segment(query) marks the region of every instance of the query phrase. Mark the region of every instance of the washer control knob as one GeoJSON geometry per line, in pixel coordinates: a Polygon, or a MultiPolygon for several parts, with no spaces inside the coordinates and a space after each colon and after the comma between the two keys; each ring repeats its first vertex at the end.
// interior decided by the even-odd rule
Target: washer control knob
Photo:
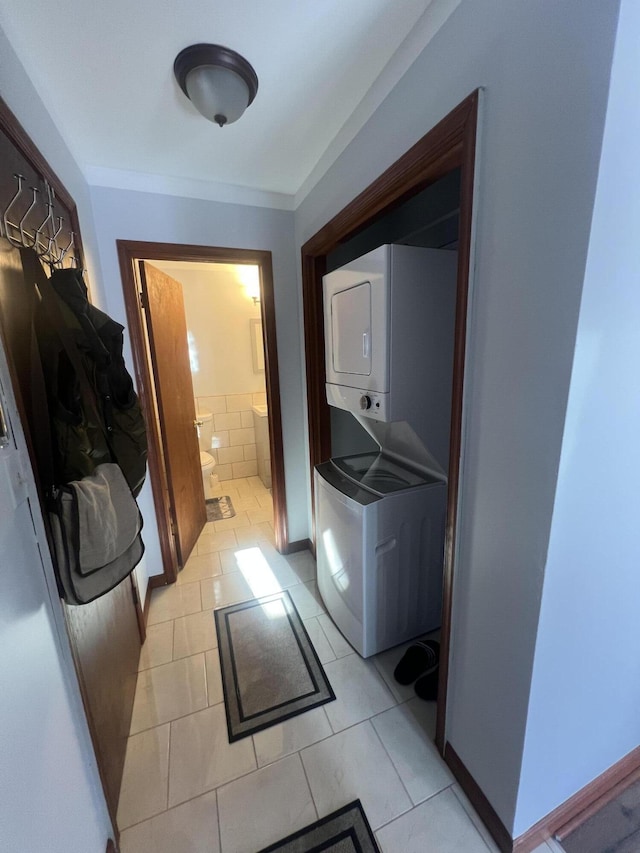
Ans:
{"type": "Polygon", "coordinates": [[[362,410],[366,410],[370,409],[372,405],[372,401],[369,395],[362,395],[360,398],[360,407],[362,410]]]}

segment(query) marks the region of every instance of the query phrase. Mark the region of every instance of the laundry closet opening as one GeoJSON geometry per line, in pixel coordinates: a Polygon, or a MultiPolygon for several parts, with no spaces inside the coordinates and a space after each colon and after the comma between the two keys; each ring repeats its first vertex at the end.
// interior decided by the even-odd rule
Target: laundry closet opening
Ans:
{"type": "Polygon", "coordinates": [[[461,171],[457,168],[328,254],[323,282],[327,401],[330,405],[331,460],[317,465],[314,475],[317,584],[328,612],[347,640],[365,658],[412,640],[423,643],[411,647],[394,672],[401,685],[415,680],[415,694],[428,701],[437,699],[440,630],[442,623],[445,540],[453,386],[461,171]]]}
{"type": "MultiPolygon", "coordinates": [[[[448,464],[440,466],[446,474],[446,509],[442,582],[441,641],[437,690],[436,745],[443,755],[452,751],[446,742],[447,694],[454,579],[457,550],[457,524],[460,496],[460,470],[464,463],[463,414],[465,359],[468,333],[467,312],[472,289],[473,249],[473,203],[475,188],[476,132],[480,92],[476,91],[463,101],[309,239],[302,248],[303,288],[310,460],[312,471],[334,458],[355,454],[375,454],[378,448],[349,412],[332,410],[328,402],[323,299],[323,277],[383,249],[388,253],[407,247],[423,247],[442,256],[457,254],[448,464]]],[[[421,383],[422,366],[420,357],[410,359],[403,369],[417,396],[426,392],[421,383]]],[[[319,523],[317,494],[311,482],[314,519],[313,541],[317,548],[319,523]]],[[[418,338],[422,332],[417,328],[411,334],[418,338]]],[[[332,391],[332,398],[338,399],[339,391],[332,391]]]]}
{"type": "Polygon", "coordinates": [[[268,252],[124,243],[118,243],[135,360],[150,437],[149,465],[165,572],[150,578],[150,587],[172,583],[190,558],[206,553],[207,545],[235,550],[251,546],[257,534],[283,552],[288,549],[271,260],[268,252]]]}

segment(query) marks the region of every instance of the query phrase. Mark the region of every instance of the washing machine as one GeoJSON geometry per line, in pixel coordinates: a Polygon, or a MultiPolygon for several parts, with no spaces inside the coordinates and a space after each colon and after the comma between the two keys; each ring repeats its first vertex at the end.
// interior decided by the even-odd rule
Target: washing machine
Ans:
{"type": "Polygon", "coordinates": [[[319,591],[331,618],[347,640],[365,658],[440,627],[447,486],[445,476],[416,469],[380,451],[336,458],[317,466],[314,472],[317,573],[319,591]]]}

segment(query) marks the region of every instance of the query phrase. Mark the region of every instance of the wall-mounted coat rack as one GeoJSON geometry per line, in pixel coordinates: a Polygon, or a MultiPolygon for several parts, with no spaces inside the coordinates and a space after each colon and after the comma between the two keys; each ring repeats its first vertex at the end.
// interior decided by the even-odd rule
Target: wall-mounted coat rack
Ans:
{"type": "Polygon", "coordinates": [[[61,245],[58,241],[64,226],[64,217],[55,214],[55,191],[48,181],[44,179],[46,198],[44,202],[46,216],[36,227],[36,212],[40,202],[40,189],[35,186],[26,187],[24,174],[14,173],[17,186],[13,196],[4,209],[0,221],[0,236],[4,237],[14,246],[32,248],[41,259],[51,267],[63,267],[66,259],[75,268],[80,266],[78,258],[73,252],[75,240],[75,232],[70,230],[65,245],[61,245]]]}
{"type": "Polygon", "coordinates": [[[19,123],[4,101],[0,97],[0,248],[10,246],[32,248],[49,268],[73,267],[84,268],[84,255],[76,207],[73,199],[55,173],[19,123]]]}

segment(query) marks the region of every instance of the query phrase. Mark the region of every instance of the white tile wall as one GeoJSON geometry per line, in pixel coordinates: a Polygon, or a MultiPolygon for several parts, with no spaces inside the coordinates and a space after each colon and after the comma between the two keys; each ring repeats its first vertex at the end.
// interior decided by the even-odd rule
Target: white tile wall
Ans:
{"type": "Polygon", "coordinates": [[[251,393],[197,398],[196,403],[199,411],[211,411],[214,415],[214,429],[213,446],[211,452],[218,464],[215,470],[220,482],[258,475],[258,467],[255,432],[253,426],[253,418],[252,405],[266,405],[266,392],[251,393]]]}
{"type": "Polygon", "coordinates": [[[241,414],[238,412],[234,413],[214,414],[214,432],[221,430],[236,430],[241,428],[241,414]]]}
{"type": "Polygon", "coordinates": [[[255,444],[255,430],[252,428],[247,428],[245,429],[230,429],[229,432],[230,445],[233,446],[238,445],[255,444]]]}
{"type": "Polygon", "coordinates": [[[212,397],[200,397],[196,399],[198,412],[203,410],[210,411],[214,414],[223,413],[227,411],[226,406],[226,397],[222,396],[216,396],[212,397]]]}
{"type": "Polygon", "coordinates": [[[250,410],[253,403],[252,394],[244,394],[227,396],[226,399],[227,412],[240,412],[244,410],[250,410]]]}
{"type": "Polygon", "coordinates": [[[217,454],[218,463],[225,464],[244,461],[244,448],[240,445],[236,446],[232,446],[218,449],[217,454]]]}

